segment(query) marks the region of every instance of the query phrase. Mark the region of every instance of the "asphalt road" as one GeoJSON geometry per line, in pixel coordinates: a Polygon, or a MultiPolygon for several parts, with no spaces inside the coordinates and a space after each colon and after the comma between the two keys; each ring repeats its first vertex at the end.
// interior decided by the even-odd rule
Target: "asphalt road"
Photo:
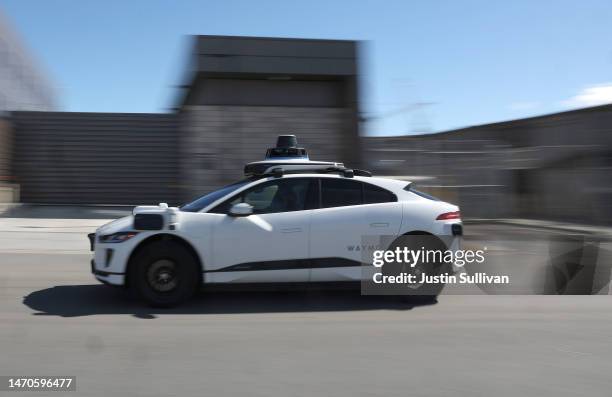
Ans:
{"type": "MultiPolygon", "coordinates": [[[[433,305],[413,306],[388,297],[362,297],[350,291],[244,292],[204,293],[183,308],[156,311],[135,303],[125,291],[100,285],[89,274],[87,244],[83,233],[102,221],[36,222],[37,228],[25,227],[32,223],[3,219],[0,223],[0,375],[76,375],[77,391],[67,395],[98,396],[110,395],[125,396],[375,396],[612,396],[612,299],[608,296],[538,296],[444,295],[433,305]]],[[[3,395],[40,396],[46,393],[7,392],[3,395]]]]}

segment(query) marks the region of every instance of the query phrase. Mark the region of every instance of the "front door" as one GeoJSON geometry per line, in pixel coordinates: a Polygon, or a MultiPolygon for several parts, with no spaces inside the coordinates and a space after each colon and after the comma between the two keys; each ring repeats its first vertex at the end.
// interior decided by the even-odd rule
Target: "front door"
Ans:
{"type": "Polygon", "coordinates": [[[311,178],[277,178],[259,184],[231,198],[225,203],[221,205],[222,211],[213,227],[212,239],[213,261],[205,276],[207,282],[301,282],[308,281],[309,274],[308,263],[308,248],[311,211],[308,207],[308,193],[312,179],[311,178]],[[230,206],[243,201],[253,206],[255,212],[250,216],[237,217],[226,214],[230,206]]]}

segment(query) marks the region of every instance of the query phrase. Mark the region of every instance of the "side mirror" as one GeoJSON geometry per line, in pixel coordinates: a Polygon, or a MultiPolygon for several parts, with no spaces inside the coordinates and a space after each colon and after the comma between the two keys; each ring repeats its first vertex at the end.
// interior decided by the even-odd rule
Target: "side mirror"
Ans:
{"type": "Polygon", "coordinates": [[[232,205],[229,211],[229,215],[237,217],[242,216],[248,216],[252,214],[253,214],[253,206],[247,203],[238,203],[233,205],[232,205]]]}

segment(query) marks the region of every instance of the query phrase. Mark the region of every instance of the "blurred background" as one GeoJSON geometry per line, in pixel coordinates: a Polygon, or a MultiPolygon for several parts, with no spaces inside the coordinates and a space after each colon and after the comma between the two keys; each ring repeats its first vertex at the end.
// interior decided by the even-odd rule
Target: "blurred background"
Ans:
{"type": "Polygon", "coordinates": [[[446,3],[434,10],[421,4],[394,6],[396,13],[361,3],[354,10],[338,5],[316,11],[301,4],[289,9],[258,10],[252,17],[266,19],[240,27],[256,10],[241,1],[233,11],[209,4],[169,7],[134,5],[76,6],[65,13],[54,6],[31,10],[9,0],[4,5],[17,24],[4,14],[0,18],[0,203],[138,205],[164,201],[176,205],[241,177],[244,163],[259,160],[278,134],[295,133],[314,159],[339,161],[383,175],[414,181],[423,189],[461,206],[465,219],[517,218],[602,225],[612,222],[612,104],[612,86],[603,80],[612,68],[612,50],[603,41],[601,22],[610,9],[597,1],[589,7],[560,6],[553,14],[572,26],[585,25],[583,33],[552,19],[536,24],[524,11],[536,18],[546,10],[521,4],[500,9],[473,2],[462,8],[446,3]],[[265,21],[279,21],[270,29],[283,30],[282,38],[239,35],[180,35],[174,31],[261,31],[265,21]],[[291,28],[283,17],[317,14],[321,24],[310,29],[317,38],[329,31],[330,39],[285,38],[293,34],[308,34],[304,22],[291,28]],[[380,20],[364,31],[359,25],[369,11],[391,23],[402,19],[391,15],[400,12],[415,26],[384,28],[380,20]],[[565,92],[582,80],[579,92],[547,105],[543,99],[551,90],[551,76],[565,92]],[[587,50],[604,54],[578,69],[572,59],[587,50]],[[143,11],[152,19],[130,27],[125,22],[143,11]],[[237,18],[233,26],[210,20],[214,14],[237,18]],[[466,26],[452,18],[452,14],[471,16],[466,26]],[[20,27],[39,54],[19,38],[20,27]],[[119,39],[128,33],[134,36],[129,47],[119,39]],[[577,41],[590,37],[588,45],[567,41],[571,36],[577,41]],[[506,25],[496,30],[493,25],[504,17],[506,25]],[[350,34],[363,40],[335,39],[350,34]],[[445,86],[444,91],[429,81],[435,79],[445,86]],[[510,30],[514,21],[529,22],[510,30]],[[164,73],[148,71],[159,69],[158,63],[165,65],[164,73]],[[480,15],[490,21],[473,17],[478,5],[480,15]],[[161,81],[142,81],[141,74],[161,81]],[[168,31],[153,32],[157,23],[168,31]],[[421,16],[431,16],[429,22],[416,21],[421,16]],[[458,28],[459,39],[448,36],[458,28]],[[516,114],[529,116],[510,120],[516,114]]]}
{"type": "Polygon", "coordinates": [[[14,1],[3,1],[6,12],[0,19],[0,201],[4,217],[91,218],[102,208],[117,208],[101,217],[112,218],[128,212],[132,206],[165,202],[178,205],[243,177],[244,163],[260,160],[279,134],[295,134],[314,160],[343,161],[347,166],[417,183],[420,189],[460,206],[469,237],[482,244],[496,238],[503,269],[508,263],[508,253],[522,250],[532,256],[520,260],[524,264],[593,267],[604,265],[597,290],[588,286],[578,290],[586,294],[608,288],[611,260],[607,251],[612,216],[612,79],[612,49],[605,38],[612,34],[609,3],[594,1],[585,6],[562,2],[557,9],[523,2],[494,8],[484,2],[443,2],[436,6],[398,2],[383,9],[367,2],[298,4],[280,7],[272,2],[263,7],[239,1],[226,5],[185,1],[175,7],[147,2],[72,5],[69,9],[45,4],[33,9],[14,1]]]}
{"type": "Polygon", "coordinates": [[[309,395],[462,396],[609,396],[611,391],[612,261],[612,4],[609,0],[506,1],[458,0],[292,0],[155,0],[53,1],[0,0],[0,338],[2,375],[76,375],[79,395],[159,396],[200,394],[274,396],[309,395]],[[486,249],[486,262],[464,270],[511,277],[511,285],[447,286],[436,304],[423,305],[346,291],[308,291],[204,292],[187,305],[173,309],[152,309],[133,300],[127,290],[104,287],[91,276],[88,233],[144,204],[180,204],[242,177],[243,163],[260,160],[279,134],[295,134],[314,160],[337,161],[381,175],[413,181],[419,189],[461,206],[464,229],[463,249],[486,249]]]}

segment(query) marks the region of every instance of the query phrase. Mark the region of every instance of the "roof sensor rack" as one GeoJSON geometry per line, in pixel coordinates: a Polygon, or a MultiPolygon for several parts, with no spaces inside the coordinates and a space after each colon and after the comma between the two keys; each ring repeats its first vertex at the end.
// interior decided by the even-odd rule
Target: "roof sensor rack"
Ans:
{"type": "Polygon", "coordinates": [[[372,173],[369,171],[358,169],[353,169],[354,175],[357,176],[368,177],[372,177],[372,173]]]}
{"type": "Polygon", "coordinates": [[[327,165],[302,167],[293,165],[288,166],[269,166],[266,170],[261,173],[252,175],[261,176],[269,176],[280,177],[288,174],[317,173],[321,174],[332,173],[336,173],[345,177],[350,178],[357,176],[371,177],[371,173],[367,171],[355,169],[350,169],[343,166],[331,166],[327,165]]]}
{"type": "Polygon", "coordinates": [[[255,162],[245,165],[244,170],[245,176],[255,176],[270,175],[274,169],[279,169],[283,170],[283,173],[290,173],[291,171],[310,172],[315,173],[322,169],[326,169],[332,167],[343,167],[342,163],[307,161],[262,161],[260,162],[255,162]]]}
{"type": "Polygon", "coordinates": [[[306,149],[298,147],[297,138],[293,135],[280,135],[277,139],[276,147],[267,149],[265,160],[246,164],[244,170],[244,175],[258,177],[269,176],[280,177],[285,174],[308,173],[337,173],[343,176],[350,178],[354,176],[371,176],[371,173],[363,170],[351,169],[344,167],[343,163],[335,162],[313,161],[309,160],[306,149]]]}

